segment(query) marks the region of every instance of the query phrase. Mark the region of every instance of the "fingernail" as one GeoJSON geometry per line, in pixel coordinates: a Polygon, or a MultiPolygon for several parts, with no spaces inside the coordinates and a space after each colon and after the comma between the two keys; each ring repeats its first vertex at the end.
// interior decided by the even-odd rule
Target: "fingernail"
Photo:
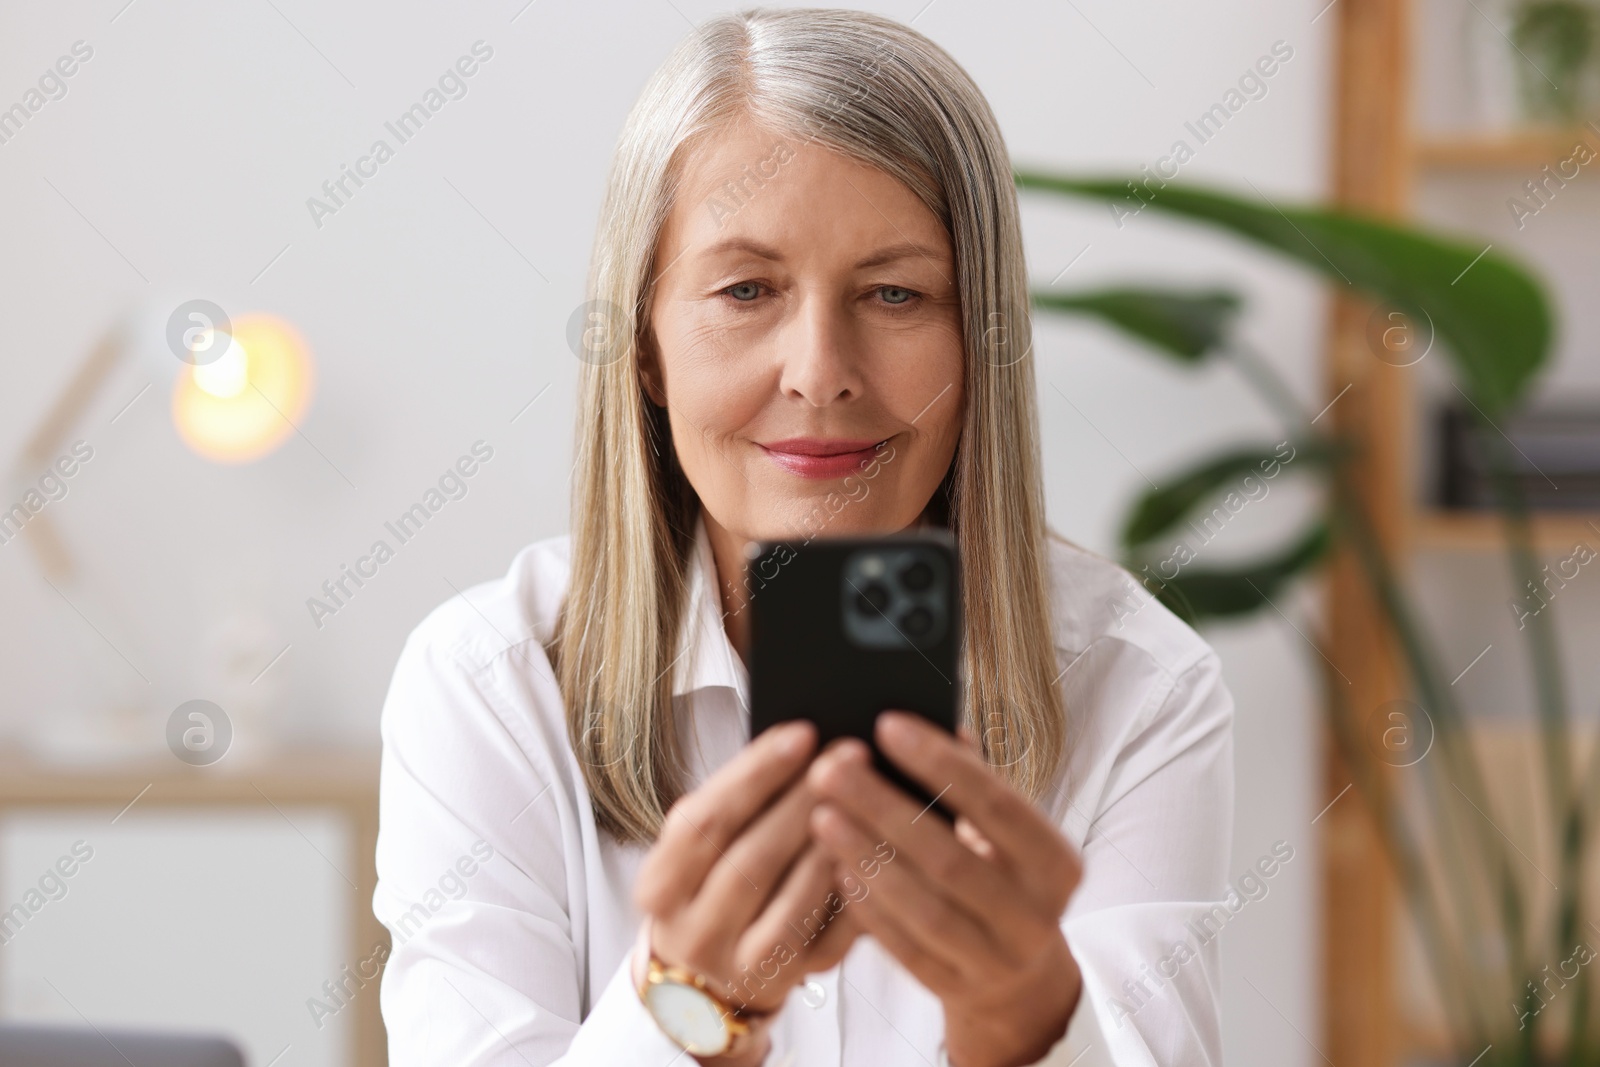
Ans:
{"type": "Polygon", "coordinates": [[[813,811],[810,818],[811,831],[824,842],[836,842],[840,836],[840,828],[836,817],[837,809],[820,803],[813,811]]]}
{"type": "Polygon", "coordinates": [[[834,758],[841,762],[862,762],[869,756],[869,750],[866,744],[858,738],[849,737],[840,739],[836,744],[835,748],[836,754],[834,758]]]}
{"type": "Polygon", "coordinates": [[[821,793],[833,792],[843,787],[843,781],[840,777],[847,762],[858,758],[858,753],[865,750],[858,740],[840,739],[831,743],[823,753],[813,763],[809,773],[812,786],[821,793]]]}
{"type": "Polygon", "coordinates": [[[909,751],[920,741],[919,723],[914,721],[916,717],[904,712],[890,711],[882,714],[879,719],[879,730],[882,741],[887,745],[909,751]]]}
{"type": "Polygon", "coordinates": [[[778,727],[781,735],[778,742],[779,751],[785,755],[797,755],[809,745],[811,728],[809,722],[802,720],[795,720],[778,727]]]}

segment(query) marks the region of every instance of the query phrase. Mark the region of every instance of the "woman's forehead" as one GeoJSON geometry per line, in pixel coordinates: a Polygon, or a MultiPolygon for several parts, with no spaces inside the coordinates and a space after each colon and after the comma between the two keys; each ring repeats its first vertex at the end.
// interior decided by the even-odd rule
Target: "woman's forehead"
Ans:
{"type": "Polygon", "coordinates": [[[685,157],[674,206],[663,236],[662,251],[671,256],[691,255],[697,259],[732,258],[782,260],[793,249],[833,245],[841,251],[887,262],[893,253],[911,250],[925,258],[949,258],[949,240],[942,224],[910,188],[886,172],[813,141],[744,122],[706,133],[685,157]]]}

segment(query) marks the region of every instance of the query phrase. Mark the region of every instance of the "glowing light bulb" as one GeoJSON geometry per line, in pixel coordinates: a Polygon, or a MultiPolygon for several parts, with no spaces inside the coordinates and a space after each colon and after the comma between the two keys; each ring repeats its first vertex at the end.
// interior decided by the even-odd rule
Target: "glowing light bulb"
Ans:
{"type": "MultiPolygon", "coordinates": [[[[171,414],[180,436],[193,451],[210,460],[227,463],[248,462],[270,453],[293,435],[299,419],[303,418],[312,396],[314,374],[310,353],[302,337],[288,322],[271,315],[256,313],[233,317],[228,347],[219,358],[187,368],[175,379],[171,414]]],[[[200,353],[209,344],[221,344],[224,334],[198,331],[191,349],[200,353]]]]}
{"type": "Polygon", "coordinates": [[[226,399],[239,395],[249,385],[249,360],[247,350],[231,335],[228,339],[228,347],[220,357],[207,363],[195,366],[193,372],[196,385],[207,393],[220,399],[226,399]]]}

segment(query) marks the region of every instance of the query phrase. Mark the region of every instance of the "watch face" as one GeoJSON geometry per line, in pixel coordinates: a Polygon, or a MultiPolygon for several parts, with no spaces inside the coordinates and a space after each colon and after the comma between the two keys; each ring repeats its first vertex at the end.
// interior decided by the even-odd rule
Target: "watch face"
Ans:
{"type": "Polygon", "coordinates": [[[691,986],[669,980],[650,984],[645,995],[646,1005],[664,1032],[693,1055],[717,1055],[726,1050],[731,1035],[723,1019],[724,1009],[705,993],[691,986]]]}

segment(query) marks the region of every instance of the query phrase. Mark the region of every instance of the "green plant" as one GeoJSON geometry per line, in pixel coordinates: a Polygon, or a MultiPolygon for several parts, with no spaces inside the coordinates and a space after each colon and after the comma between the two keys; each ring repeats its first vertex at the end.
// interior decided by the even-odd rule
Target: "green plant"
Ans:
{"type": "MultiPolygon", "coordinates": [[[[1274,453],[1270,444],[1240,446],[1168,474],[1134,503],[1122,530],[1125,563],[1162,601],[1193,622],[1257,610],[1316,565],[1334,542],[1346,544],[1398,644],[1413,692],[1434,728],[1436,755],[1395,776],[1364,738],[1362,717],[1380,709],[1354,709],[1325,663],[1313,661],[1323,679],[1328,723],[1377,824],[1418,927],[1464,1063],[1492,1045],[1480,1064],[1534,1064],[1552,1046],[1573,1063],[1599,1063],[1600,1046],[1588,1025],[1595,989],[1586,969],[1565,1006],[1566,1034],[1556,1035],[1531,985],[1544,966],[1566,961],[1593,916],[1586,910],[1584,872],[1600,789],[1600,758],[1592,758],[1579,775],[1573,766],[1567,700],[1549,612],[1540,612],[1523,631],[1534,670],[1545,792],[1561,886],[1546,910],[1533,906],[1543,887],[1512,854],[1464,716],[1430,634],[1380,546],[1374,523],[1352,481],[1357,444],[1317,426],[1267,361],[1236,334],[1242,299],[1233,292],[1129,286],[1084,292],[1036,291],[1032,300],[1043,311],[1090,317],[1187,366],[1227,359],[1278,414],[1297,449],[1297,470],[1322,481],[1322,514],[1309,528],[1255,561],[1150,574],[1161,540],[1274,453]],[[1503,960],[1481,949],[1503,946],[1503,960]]],[[[1546,362],[1552,334],[1550,306],[1541,284],[1514,262],[1450,238],[1340,211],[1259,204],[1217,191],[1022,172],[1015,177],[1021,190],[1113,202],[1128,199],[1251,241],[1418,323],[1431,323],[1459,384],[1486,427],[1517,405],[1546,362]]],[[[1538,578],[1528,513],[1494,432],[1495,483],[1511,569],[1517,584],[1538,578]]]]}
{"type": "Polygon", "coordinates": [[[1588,66],[1594,56],[1597,25],[1596,11],[1584,0],[1527,0],[1516,7],[1510,38],[1524,62],[1518,64],[1520,88],[1530,115],[1537,119],[1557,119],[1568,123],[1580,120],[1586,101],[1585,84],[1588,66]]]}

